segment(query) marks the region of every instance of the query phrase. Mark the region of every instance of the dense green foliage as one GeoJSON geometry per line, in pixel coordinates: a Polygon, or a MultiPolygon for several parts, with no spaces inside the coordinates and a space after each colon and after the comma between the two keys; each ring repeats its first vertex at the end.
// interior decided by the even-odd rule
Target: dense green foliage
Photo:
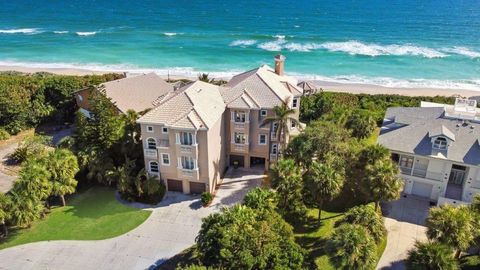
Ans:
{"type": "Polygon", "coordinates": [[[203,220],[203,223],[197,239],[197,246],[200,259],[203,265],[218,267],[224,269],[301,269],[303,262],[303,253],[301,248],[295,242],[293,234],[292,227],[287,223],[274,211],[261,211],[257,209],[253,209],[243,205],[236,205],[231,208],[224,209],[221,213],[212,214],[203,220]]]}
{"type": "Polygon", "coordinates": [[[244,205],[253,209],[268,210],[270,211],[275,209],[277,205],[278,199],[277,193],[269,189],[261,188],[254,188],[245,195],[244,200],[244,205]]]}
{"type": "Polygon", "coordinates": [[[425,242],[427,243],[416,242],[414,249],[410,250],[406,262],[407,269],[416,270],[455,270],[459,269],[458,261],[455,260],[452,249],[448,246],[437,242],[425,242]]]}
{"type": "Polygon", "coordinates": [[[332,255],[331,256],[331,260],[338,269],[346,269],[370,270],[375,266],[376,260],[376,247],[374,239],[369,234],[366,228],[360,225],[348,224],[344,224],[336,229],[329,243],[332,255]]]}
{"type": "Polygon", "coordinates": [[[2,140],[6,140],[10,138],[10,135],[4,128],[0,128],[0,141],[2,140]]]}
{"type": "Polygon", "coordinates": [[[40,157],[46,154],[47,148],[49,146],[51,146],[51,137],[39,135],[34,135],[36,136],[26,138],[22,141],[11,155],[10,159],[18,163],[21,163],[27,160],[27,159],[40,157]]]}
{"type": "Polygon", "coordinates": [[[373,238],[377,243],[386,235],[386,227],[385,229],[383,218],[379,212],[374,210],[374,208],[370,205],[362,205],[360,206],[356,206],[348,210],[340,221],[339,224],[356,224],[366,228],[368,232],[373,238]]]}
{"type": "Polygon", "coordinates": [[[5,129],[9,134],[15,134],[27,128],[37,126],[38,124],[47,120],[70,121],[75,110],[75,102],[73,94],[76,91],[86,87],[119,78],[121,75],[114,74],[83,76],[65,76],[40,73],[31,75],[2,73],[0,76],[0,127],[5,129]]]}
{"type": "Polygon", "coordinates": [[[207,206],[208,205],[212,202],[213,198],[213,195],[209,192],[203,192],[201,195],[201,201],[203,206],[207,206]]]}
{"type": "MultiPolygon", "coordinates": [[[[151,212],[130,207],[118,202],[115,197],[115,190],[111,188],[95,186],[83,192],[77,193],[68,201],[68,206],[51,209],[51,213],[46,218],[36,221],[32,227],[27,229],[17,230],[10,233],[9,237],[0,242],[0,249],[27,243],[52,240],[96,240],[105,239],[121,235],[133,229],[145,221],[150,216],[151,212]]],[[[13,200],[17,203],[22,203],[22,201],[13,200]]]]}

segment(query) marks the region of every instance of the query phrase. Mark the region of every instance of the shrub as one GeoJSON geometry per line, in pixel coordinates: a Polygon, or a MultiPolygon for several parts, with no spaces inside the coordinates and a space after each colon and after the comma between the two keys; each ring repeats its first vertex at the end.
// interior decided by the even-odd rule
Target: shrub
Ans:
{"type": "Polygon", "coordinates": [[[346,212],[344,218],[339,222],[342,224],[356,224],[361,226],[365,228],[374,239],[378,243],[385,234],[386,230],[384,226],[383,219],[381,215],[370,205],[364,205],[358,206],[352,208],[346,212]]]}
{"type": "Polygon", "coordinates": [[[263,209],[270,210],[274,210],[276,207],[277,201],[277,197],[275,192],[271,190],[267,189],[259,188],[257,187],[246,194],[244,198],[244,205],[245,205],[251,208],[256,209],[262,210],[263,209]]]}
{"type": "Polygon", "coordinates": [[[408,252],[408,257],[406,261],[406,265],[408,269],[417,270],[429,269],[433,269],[454,270],[459,269],[458,263],[455,259],[453,255],[453,251],[451,247],[442,244],[437,242],[425,242],[427,243],[415,242],[415,248],[408,252]]]}
{"type": "Polygon", "coordinates": [[[31,137],[26,139],[22,142],[19,145],[15,150],[10,157],[13,160],[19,163],[21,163],[28,159],[32,157],[40,157],[46,154],[47,149],[45,148],[51,144],[51,137],[47,136],[43,136],[37,135],[38,136],[31,137]]]}
{"type": "Polygon", "coordinates": [[[203,206],[207,206],[208,205],[212,202],[213,198],[213,195],[209,192],[203,192],[201,195],[201,201],[203,206]]]}
{"type": "Polygon", "coordinates": [[[0,128],[0,140],[6,140],[10,138],[10,134],[3,128],[0,128]]]}

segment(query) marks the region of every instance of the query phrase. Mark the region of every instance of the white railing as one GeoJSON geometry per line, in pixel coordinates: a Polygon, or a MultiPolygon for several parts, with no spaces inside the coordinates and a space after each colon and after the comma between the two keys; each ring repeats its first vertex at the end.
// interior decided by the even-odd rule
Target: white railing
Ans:
{"type": "Polygon", "coordinates": [[[423,169],[419,169],[415,168],[414,169],[406,167],[401,167],[400,165],[400,170],[402,174],[421,178],[430,179],[428,180],[442,181],[443,179],[443,174],[441,173],[434,172],[423,169]]]}
{"type": "Polygon", "coordinates": [[[195,146],[191,145],[181,145],[180,148],[180,152],[182,153],[186,153],[188,154],[193,153],[193,147],[195,146]]]}
{"type": "Polygon", "coordinates": [[[425,169],[414,168],[412,174],[414,176],[418,177],[425,178],[427,174],[427,170],[425,169]]]}
{"type": "Polygon", "coordinates": [[[248,150],[249,145],[248,143],[242,144],[238,144],[234,143],[234,150],[240,152],[244,152],[248,150]]]}
{"type": "Polygon", "coordinates": [[[411,175],[412,169],[412,167],[404,167],[400,166],[399,168],[400,168],[401,173],[409,175],[411,175]]]}
{"type": "Polygon", "coordinates": [[[235,122],[234,124],[234,128],[237,129],[244,129],[246,124],[243,122],[235,122]]]}
{"type": "Polygon", "coordinates": [[[146,157],[157,158],[157,150],[153,149],[144,149],[144,154],[146,157]]]}
{"type": "Polygon", "coordinates": [[[440,196],[437,202],[437,206],[446,205],[444,204],[457,205],[467,205],[470,203],[461,200],[457,200],[451,199],[444,197],[440,196]]]}
{"type": "Polygon", "coordinates": [[[277,159],[277,154],[275,154],[271,153],[270,156],[270,160],[272,161],[276,161],[277,159]]]}

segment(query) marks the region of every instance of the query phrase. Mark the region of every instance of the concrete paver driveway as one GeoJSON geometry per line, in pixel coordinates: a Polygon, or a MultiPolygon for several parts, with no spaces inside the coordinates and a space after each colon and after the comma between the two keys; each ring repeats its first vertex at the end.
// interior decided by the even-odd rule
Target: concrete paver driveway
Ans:
{"type": "Polygon", "coordinates": [[[377,269],[386,269],[401,270],[405,269],[404,261],[407,257],[409,249],[412,249],[416,240],[421,241],[427,240],[426,235],[425,219],[427,218],[430,205],[428,200],[411,195],[407,197],[402,197],[398,200],[390,203],[381,208],[386,212],[385,223],[388,233],[387,245],[383,254],[377,266],[377,269]]]}
{"type": "Polygon", "coordinates": [[[8,166],[4,165],[8,162],[9,155],[13,153],[17,146],[17,142],[14,142],[9,144],[0,146],[0,192],[7,192],[12,188],[13,184],[16,179],[15,173],[13,171],[9,170],[8,166]]]}
{"type": "Polygon", "coordinates": [[[261,184],[264,172],[260,170],[245,170],[239,169],[229,171],[219,189],[211,206],[207,208],[202,207],[198,196],[192,196],[172,192],[168,192],[165,199],[156,207],[152,209],[153,213],[145,222],[135,229],[123,235],[111,239],[94,241],[50,241],[27,244],[6,249],[0,251],[0,269],[145,269],[152,268],[178,253],[194,244],[194,240],[201,226],[201,218],[219,210],[226,206],[230,206],[241,201],[248,190],[261,184]]]}

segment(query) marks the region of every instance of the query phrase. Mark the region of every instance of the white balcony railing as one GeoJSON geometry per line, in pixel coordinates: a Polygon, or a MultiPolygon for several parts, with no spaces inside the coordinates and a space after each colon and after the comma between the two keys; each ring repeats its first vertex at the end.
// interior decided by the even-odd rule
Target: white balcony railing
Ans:
{"type": "Polygon", "coordinates": [[[157,156],[158,154],[156,149],[144,149],[144,153],[145,157],[156,158],[157,158],[157,156]]]}
{"type": "Polygon", "coordinates": [[[427,170],[426,169],[414,168],[412,174],[414,176],[418,177],[425,178],[427,174],[427,170]]]}
{"type": "Polygon", "coordinates": [[[270,161],[276,161],[277,159],[277,154],[275,154],[271,153],[270,156],[270,161]]]}
{"type": "Polygon", "coordinates": [[[237,129],[245,129],[246,125],[246,123],[244,122],[234,122],[234,128],[237,129]]]}
{"type": "Polygon", "coordinates": [[[180,152],[182,153],[189,154],[193,153],[194,146],[195,147],[197,146],[195,145],[180,145],[180,152]]]}
{"type": "Polygon", "coordinates": [[[235,151],[240,152],[244,152],[248,151],[249,144],[247,143],[241,144],[233,143],[233,147],[235,151]]]}

